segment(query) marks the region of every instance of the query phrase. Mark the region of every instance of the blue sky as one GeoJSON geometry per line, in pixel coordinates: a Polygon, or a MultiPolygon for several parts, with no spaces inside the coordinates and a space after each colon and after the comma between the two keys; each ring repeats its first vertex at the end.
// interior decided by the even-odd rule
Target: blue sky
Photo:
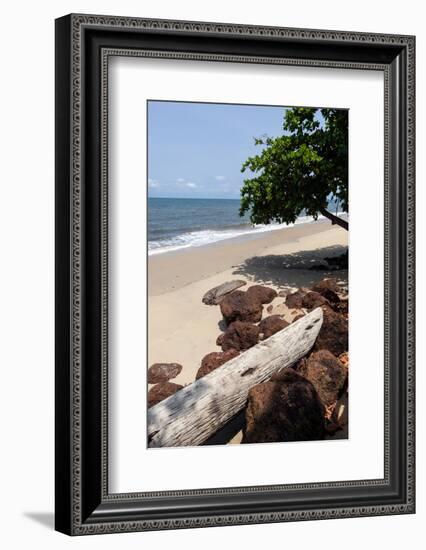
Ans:
{"type": "Polygon", "coordinates": [[[241,173],[241,166],[248,157],[260,152],[260,146],[254,146],[254,138],[266,134],[273,137],[283,134],[282,126],[285,109],[281,107],[173,102],[148,101],[148,192],[150,197],[199,198],[221,198],[238,199],[243,179],[249,177],[249,172],[241,173]]]}

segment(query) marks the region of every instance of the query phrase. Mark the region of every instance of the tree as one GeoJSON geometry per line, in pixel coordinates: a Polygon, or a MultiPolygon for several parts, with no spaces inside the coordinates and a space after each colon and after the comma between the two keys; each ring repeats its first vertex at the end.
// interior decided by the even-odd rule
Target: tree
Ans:
{"type": "Polygon", "coordinates": [[[280,223],[294,223],[302,211],[316,219],[321,214],[348,231],[348,222],[329,211],[328,206],[331,200],[337,201],[344,211],[349,212],[348,197],[348,117],[347,110],[303,108],[292,108],[285,111],[283,127],[286,134],[275,138],[266,137],[255,139],[255,144],[264,147],[258,155],[248,158],[240,171],[250,170],[256,177],[245,179],[241,192],[240,216],[250,211],[250,221],[255,224],[267,224],[273,221],[280,223]]]}

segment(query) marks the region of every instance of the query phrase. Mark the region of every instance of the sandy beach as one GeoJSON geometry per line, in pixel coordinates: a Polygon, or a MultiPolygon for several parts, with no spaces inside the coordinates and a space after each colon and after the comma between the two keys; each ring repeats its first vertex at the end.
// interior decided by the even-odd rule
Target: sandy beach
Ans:
{"type": "MultiPolygon", "coordinates": [[[[219,306],[209,306],[202,303],[202,297],[210,289],[227,281],[238,279],[248,281],[243,290],[254,284],[265,284],[279,291],[311,286],[325,277],[331,275],[330,271],[308,269],[326,257],[338,255],[347,250],[348,242],[348,232],[323,220],[283,229],[270,231],[248,237],[230,239],[206,246],[189,248],[174,252],[151,255],[148,262],[149,320],[149,365],[159,362],[175,362],[183,365],[182,372],[171,381],[184,385],[193,382],[202,359],[207,353],[221,350],[215,342],[223,327],[221,312],[219,306]]],[[[272,303],[273,311],[291,320],[295,313],[284,305],[284,297],[276,297],[272,303]]],[[[347,271],[338,271],[331,274],[347,285],[347,271]]]]}

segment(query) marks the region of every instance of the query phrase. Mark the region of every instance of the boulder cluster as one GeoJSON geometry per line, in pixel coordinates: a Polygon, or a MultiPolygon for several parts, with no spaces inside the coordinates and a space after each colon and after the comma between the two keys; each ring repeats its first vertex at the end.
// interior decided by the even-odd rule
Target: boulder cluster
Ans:
{"type": "MultiPolygon", "coordinates": [[[[319,306],[323,312],[323,323],[312,350],[294,365],[276,372],[269,380],[250,388],[245,410],[246,425],[243,434],[242,443],[250,443],[317,440],[332,436],[347,426],[348,358],[348,291],[334,278],[326,278],[309,288],[300,288],[292,292],[275,290],[264,285],[254,285],[242,291],[243,281],[228,282],[207,292],[203,299],[204,304],[219,306],[224,320],[224,329],[215,342],[222,351],[212,351],[202,359],[195,380],[200,379],[253,346],[285,328],[319,306]]],[[[155,384],[148,392],[148,407],[175,393],[183,387],[169,381],[180,373],[182,366],[175,363],[152,365],[148,371],[148,382],[155,384]]]]}

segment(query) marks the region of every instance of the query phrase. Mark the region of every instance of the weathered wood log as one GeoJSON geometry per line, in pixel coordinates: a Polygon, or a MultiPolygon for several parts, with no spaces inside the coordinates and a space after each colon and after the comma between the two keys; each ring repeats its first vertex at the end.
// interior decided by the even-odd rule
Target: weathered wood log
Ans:
{"type": "Polygon", "coordinates": [[[205,441],[244,407],[250,388],[270,378],[274,372],[292,365],[307,353],[313,346],[322,324],[323,314],[321,307],[317,309],[226,363],[209,374],[194,382],[148,410],[147,421],[148,447],[161,447],[199,445],[205,441]]]}
{"type": "Polygon", "coordinates": [[[205,293],[202,299],[202,302],[207,305],[219,305],[223,298],[231,292],[247,284],[245,280],[232,280],[224,283],[211,289],[205,293]]]}

